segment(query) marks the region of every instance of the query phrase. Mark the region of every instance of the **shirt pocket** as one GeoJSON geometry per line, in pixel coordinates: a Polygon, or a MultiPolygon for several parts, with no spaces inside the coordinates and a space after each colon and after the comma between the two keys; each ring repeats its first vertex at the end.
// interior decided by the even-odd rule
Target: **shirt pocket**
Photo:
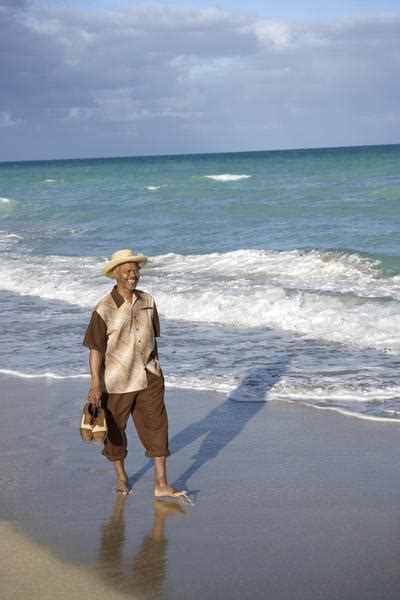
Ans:
{"type": "Polygon", "coordinates": [[[147,321],[148,323],[152,323],[153,319],[153,316],[154,308],[150,306],[146,307],[141,308],[141,313],[146,315],[147,321]]]}

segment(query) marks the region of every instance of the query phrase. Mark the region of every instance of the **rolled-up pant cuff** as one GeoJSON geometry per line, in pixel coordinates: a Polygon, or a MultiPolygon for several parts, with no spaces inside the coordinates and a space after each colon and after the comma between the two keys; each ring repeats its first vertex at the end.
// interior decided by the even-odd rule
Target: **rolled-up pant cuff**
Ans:
{"type": "Polygon", "coordinates": [[[171,452],[167,449],[163,450],[148,450],[145,452],[145,456],[148,457],[161,457],[165,456],[166,457],[170,456],[171,452]]]}
{"type": "Polygon", "coordinates": [[[117,455],[108,454],[104,448],[102,452],[102,455],[106,457],[110,462],[124,461],[128,453],[129,452],[125,452],[125,454],[117,455]]]}

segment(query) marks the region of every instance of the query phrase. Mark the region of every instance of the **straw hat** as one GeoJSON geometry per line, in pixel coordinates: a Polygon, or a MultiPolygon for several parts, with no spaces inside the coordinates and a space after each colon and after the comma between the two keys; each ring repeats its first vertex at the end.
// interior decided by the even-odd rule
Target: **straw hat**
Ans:
{"type": "Polygon", "coordinates": [[[111,260],[107,262],[104,266],[102,270],[102,274],[110,278],[116,278],[112,272],[114,268],[122,264],[129,262],[136,262],[141,268],[145,265],[147,261],[147,257],[142,255],[143,256],[138,256],[133,253],[131,249],[124,249],[116,252],[112,255],[111,260]]]}

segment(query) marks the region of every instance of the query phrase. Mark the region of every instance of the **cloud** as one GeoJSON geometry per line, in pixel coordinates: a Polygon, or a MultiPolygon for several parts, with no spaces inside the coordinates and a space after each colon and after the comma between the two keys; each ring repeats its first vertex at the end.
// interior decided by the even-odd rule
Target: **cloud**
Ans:
{"type": "Polygon", "coordinates": [[[3,111],[1,112],[0,113],[0,128],[7,128],[12,127],[18,124],[18,120],[13,119],[11,112],[3,111]]]}
{"type": "Polygon", "coordinates": [[[0,93],[0,123],[7,138],[0,159],[68,156],[211,151],[397,142],[400,122],[398,70],[399,66],[400,17],[388,16],[317,22],[276,22],[243,13],[150,4],[116,8],[97,12],[39,9],[29,1],[0,2],[0,76],[3,83],[0,93]]]}
{"type": "Polygon", "coordinates": [[[290,30],[287,24],[274,22],[266,20],[262,20],[254,23],[253,30],[256,37],[261,43],[274,46],[276,49],[288,47],[290,42],[290,30]]]}
{"type": "Polygon", "coordinates": [[[10,12],[14,13],[20,10],[24,10],[29,9],[32,5],[31,0],[0,0],[0,12],[10,12]]]}

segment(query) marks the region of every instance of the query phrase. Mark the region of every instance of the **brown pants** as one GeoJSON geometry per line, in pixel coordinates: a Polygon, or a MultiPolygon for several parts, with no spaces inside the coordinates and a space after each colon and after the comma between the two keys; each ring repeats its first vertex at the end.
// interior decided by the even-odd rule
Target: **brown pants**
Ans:
{"type": "Polygon", "coordinates": [[[123,460],[127,454],[127,441],[125,430],[130,414],[132,417],[139,437],[146,450],[145,455],[149,457],[169,456],[168,441],[168,423],[167,414],[164,402],[164,378],[147,371],[148,386],[144,390],[119,394],[105,393],[102,397],[102,407],[105,408],[107,421],[108,433],[102,454],[112,462],[123,460]]]}

